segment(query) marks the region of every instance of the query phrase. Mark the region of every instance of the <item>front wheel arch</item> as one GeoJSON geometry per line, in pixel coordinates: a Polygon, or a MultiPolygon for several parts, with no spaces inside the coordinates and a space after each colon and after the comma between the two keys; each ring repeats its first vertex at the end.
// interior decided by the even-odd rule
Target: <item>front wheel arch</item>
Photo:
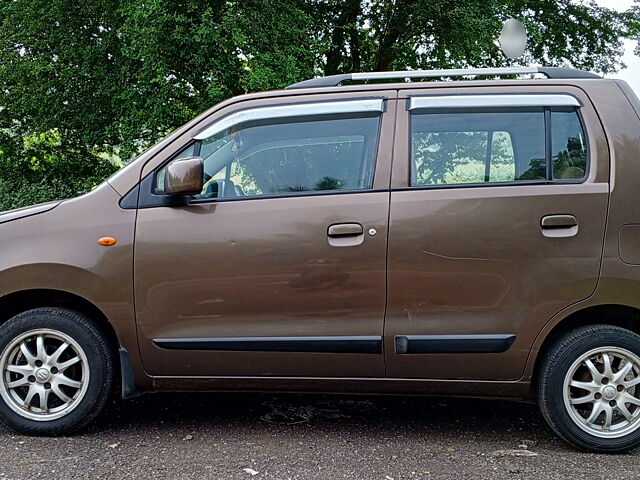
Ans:
{"type": "Polygon", "coordinates": [[[48,289],[27,289],[13,292],[0,297],[0,325],[18,314],[31,309],[45,307],[56,307],[76,311],[92,321],[108,339],[110,347],[117,353],[119,341],[114,328],[100,308],[88,300],[76,294],[62,290],[48,289]]]}

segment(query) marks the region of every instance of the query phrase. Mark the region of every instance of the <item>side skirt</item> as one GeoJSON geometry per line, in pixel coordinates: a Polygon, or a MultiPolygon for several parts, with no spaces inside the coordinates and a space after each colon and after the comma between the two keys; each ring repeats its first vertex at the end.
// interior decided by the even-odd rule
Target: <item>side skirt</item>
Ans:
{"type": "Polygon", "coordinates": [[[530,400],[533,396],[530,382],[525,380],[509,381],[434,380],[389,378],[377,378],[279,377],[196,377],[158,376],[153,378],[153,390],[158,391],[212,391],[229,392],[234,391],[320,393],[355,394],[389,394],[412,395],[458,396],[520,400],[530,400]]]}

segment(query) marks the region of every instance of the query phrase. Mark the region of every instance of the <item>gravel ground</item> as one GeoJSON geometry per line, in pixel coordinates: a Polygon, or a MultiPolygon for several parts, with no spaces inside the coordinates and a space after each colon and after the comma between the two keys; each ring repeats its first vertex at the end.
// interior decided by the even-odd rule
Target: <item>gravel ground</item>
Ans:
{"type": "Polygon", "coordinates": [[[578,452],[562,442],[547,427],[535,405],[486,400],[397,397],[239,394],[154,394],[132,400],[114,402],[89,429],[75,436],[58,438],[37,438],[18,435],[0,424],[0,479],[73,479],[77,478],[232,479],[499,479],[503,478],[570,479],[640,479],[640,450],[626,455],[606,456],[578,452]]]}

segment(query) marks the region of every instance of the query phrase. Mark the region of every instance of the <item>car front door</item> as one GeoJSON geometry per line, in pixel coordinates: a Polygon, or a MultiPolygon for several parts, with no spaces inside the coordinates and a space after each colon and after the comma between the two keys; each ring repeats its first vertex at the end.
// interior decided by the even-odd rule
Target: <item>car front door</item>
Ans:
{"type": "Polygon", "coordinates": [[[608,151],[601,125],[587,96],[580,89],[531,86],[502,86],[498,92],[495,88],[455,88],[402,92],[398,108],[398,131],[409,133],[396,139],[390,214],[388,304],[385,337],[388,376],[395,377],[508,380],[521,377],[533,341],[544,324],[563,308],[589,296],[595,289],[599,273],[608,199],[608,151]]]}
{"type": "Polygon", "coordinates": [[[216,376],[384,376],[382,342],[386,287],[385,279],[392,133],[395,119],[395,91],[369,92],[366,98],[349,99],[339,95],[323,95],[253,102],[247,101],[227,107],[188,144],[176,147],[174,157],[198,155],[204,160],[205,187],[187,206],[163,206],[163,165],[142,180],[135,244],[135,294],[139,339],[145,368],[151,375],[216,376]],[[145,196],[155,200],[144,206],[145,196]]]}

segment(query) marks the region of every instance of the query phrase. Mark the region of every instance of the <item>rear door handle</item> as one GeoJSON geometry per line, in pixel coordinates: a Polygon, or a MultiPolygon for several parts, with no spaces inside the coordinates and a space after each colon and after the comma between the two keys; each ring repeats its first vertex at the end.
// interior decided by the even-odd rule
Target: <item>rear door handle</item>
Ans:
{"type": "Polygon", "coordinates": [[[363,228],[361,224],[355,223],[344,223],[340,224],[336,224],[329,226],[328,231],[328,237],[339,237],[360,235],[363,234],[363,228]]]}
{"type": "Polygon", "coordinates": [[[342,223],[338,224],[330,225],[327,231],[328,241],[331,246],[338,247],[343,247],[356,246],[362,244],[364,240],[363,228],[361,224],[355,223],[342,223]]]}
{"type": "Polygon", "coordinates": [[[557,215],[550,215],[544,216],[541,220],[541,224],[542,234],[547,237],[551,238],[574,237],[578,232],[578,221],[575,216],[568,214],[559,214],[557,215]]]}

